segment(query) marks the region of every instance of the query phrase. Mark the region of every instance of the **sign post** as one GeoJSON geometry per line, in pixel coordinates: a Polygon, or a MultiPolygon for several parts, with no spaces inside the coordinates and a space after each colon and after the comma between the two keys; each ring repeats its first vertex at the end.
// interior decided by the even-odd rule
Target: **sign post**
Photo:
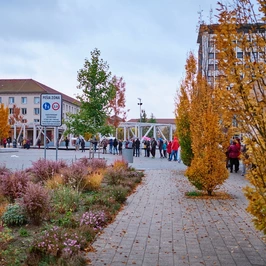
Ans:
{"type": "MultiPolygon", "coordinates": [[[[41,99],[40,103],[41,107],[40,109],[41,111],[40,115],[41,113],[40,125],[45,127],[45,129],[48,127],[55,127],[57,128],[62,125],[62,95],[60,94],[41,94],[41,99]]],[[[56,144],[55,142],[56,148],[56,161],[57,159],[58,147],[57,143],[58,139],[58,130],[56,130],[56,144]]],[[[45,150],[44,157],[46,160],[46,140],[47,142],[46,129],[45,131],[44,142],[45,145],[44,152],[45,150]]]]}

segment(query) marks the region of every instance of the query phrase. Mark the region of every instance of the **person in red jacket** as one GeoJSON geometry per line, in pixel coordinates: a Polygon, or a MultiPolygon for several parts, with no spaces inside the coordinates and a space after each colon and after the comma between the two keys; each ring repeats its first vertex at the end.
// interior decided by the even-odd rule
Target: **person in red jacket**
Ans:
{"type": "Polygon", "coordinates": [[[239,157],[240,151],[236,140],[234,140],[232,144],[229,146],[228,150],[228,154],[230,162],[230,170],[231,174],[233,171],[233,167],[234,165],[235,173],[237,173],[239,169],[239,157]]]}
{"type": "Polygon", "coordinates": [[[171,161],[172,160],[172,156],[174,156],[174,161],[177,161],[177,154],[179,146],[180,146],[178,141],[177,137],[174,137],[174,141],[173,139],[171,150],[172,149],[170,158],[167,160],[171,161]]]}
{"type": "Polygon", "coordinates": [[[170,140],[167,145],[167,150],[168,158],[169,160],[171,155],[172,149],[172,141],[170,140]]]}

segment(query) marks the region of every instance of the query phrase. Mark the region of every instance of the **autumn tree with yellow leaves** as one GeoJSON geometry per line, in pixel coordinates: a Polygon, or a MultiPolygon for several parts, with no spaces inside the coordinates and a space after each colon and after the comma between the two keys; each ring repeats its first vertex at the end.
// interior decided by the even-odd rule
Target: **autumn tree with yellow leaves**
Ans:
{"type": "Polygon", "coordinates": [[[176,109],[175,113],[176,117],[176,134],[178,135],[179,143],[182,149],[181,156],[182,161],[185,165],[190,166],[193,155],[191,143],[190,112],[190,107],[191,103],[190,99],[191,93],[193,90],[195,83],[197,70],[195,57],[191,52],[187,59],[185,69],[186,67],[186,76],[181,85],[178,93],[176,97],[176,109]]]}
{"type": "Polygon", "coordinates": [[[177,104],[176,117],[177,132],[181,145],[182,153],[190,147],[183,146],[187,138],[190,142],[192,151],[189,166],[185,174],[190,182],[198,189],[205,191],[210,195],[222,185],[229,175],[225,163],[225,149],[228,142],[228,137],[223,132],[222,123],[220,122],[219,105],[214,96],[214,92],[213,88],[209,86],[206,80],[197,73],[196,60],[192,52],[187,59],[186,68],[186,77],[180,88],[179,100],[177,104]]]}
{"type": "Polygon", "coordinates": [[[257,0],[258,11],[255,10],[250,0],[239,0],[229,5],[219,4],[218,24],[215,30],[215,43],[217,54],[219,58],[218,67],[220,73],[217,90],[218,92],[217,97],[220,97],[220,102],[229,112],[228,121],[234,116],[236,117],[239,129],[244,134],[244,141],[248,149],[250,167],[247,172],[246,176],[250,183],[244,190],[245,194],[249,201],[247,210],[254,215],[254,223],[257,229],[261,230],[266,234],[266,126],[266,25],[266,0],[257,0]]]}
{"type": "Polygon", "coordinates": [[[8,136],[8,134],[10,129],[10,125],[8,123],[8,108],[4,106],[3,102],[1,105],[0,103],[0,118],[1,116],[0,123],[0,140],[4,139],[2,138],[7,138],[8,136]]]}

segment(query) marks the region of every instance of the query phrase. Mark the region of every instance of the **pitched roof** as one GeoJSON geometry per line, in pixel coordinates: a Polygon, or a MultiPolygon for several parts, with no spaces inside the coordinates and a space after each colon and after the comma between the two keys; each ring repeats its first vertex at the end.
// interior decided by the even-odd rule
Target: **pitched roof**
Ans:
{"type": "Polygon", "coordinates": [[[79,105],[80,103],[79,101],[62,93],[51,88],[39,82],[32,79],[0,79],[0,93],[6,93],[10,94],[21,93],[37,93],[41,94],[42,93],[57,94],[61,94],[63,100],[73,104],[79,105]]]}
{"type": "MultiPolygon", "coordinates": [[[[161,124],[175,124],[175,119],[173,118],[174,119],[164,118],[156,118],[155,121],[156,119],[156,123],[161,124]]],[[[139,122],[139,119],[131,119],[126,122],[139,122]]]]}

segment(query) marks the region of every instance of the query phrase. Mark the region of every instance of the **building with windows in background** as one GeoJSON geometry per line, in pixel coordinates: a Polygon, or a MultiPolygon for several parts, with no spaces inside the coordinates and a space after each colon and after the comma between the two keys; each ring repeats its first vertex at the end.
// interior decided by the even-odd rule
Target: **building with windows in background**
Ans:
{"type": "MultiPolygon", "coordinates": [[[[67,114],[69,113],[73,114],[78,113],[80,109],[80,105],[79,101],[66,95],[39,82],[32,79],[0,79],[0,104],[3,103],[5,107],[8,107],[9,111],[9,118],[11,118],[14,114],[14,106],[20,110],[21,119],[17,121],[11,126],[10,137],[18,142],[25,138],[31,140],[32,145],[36,145],[38,139],[41,139],[41,143],[44,144],[44,129],[40,124],[40,98],[41,94],[61,94],[62,98],[62,119],[67,119],[67,114]]],[[[55,128],[47,127],[46,136],[51,143],[56,143],[57,140],[55,132],[56,132],[55,128]]],[[[58,137],[59,143],[63,138],[63,133],[66,128],[63,124],[62,126],[58,128],[58,137]]],[[[11,122],[11,119],[8,120],[11,122]]]]}

